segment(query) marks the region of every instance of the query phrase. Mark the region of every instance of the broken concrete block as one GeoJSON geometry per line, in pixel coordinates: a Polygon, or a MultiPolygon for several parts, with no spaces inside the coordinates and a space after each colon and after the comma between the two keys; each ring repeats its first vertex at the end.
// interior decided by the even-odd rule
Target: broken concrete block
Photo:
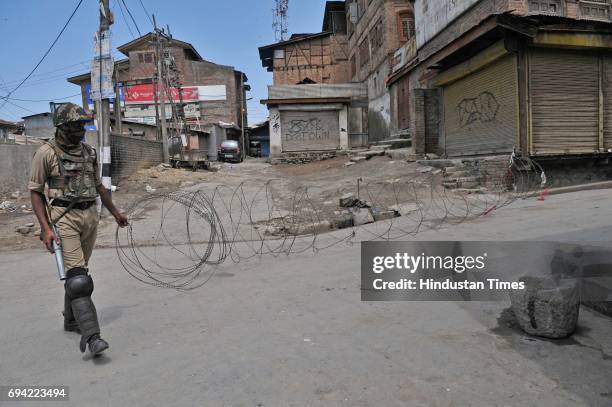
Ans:
{"type": "Polygon", "coordinates": [[[398,213],[392,210],[385,210],[377,208],[374,208],[372,211],[373,216],[375,221],[380,221],[392,219],[398,217],[398,213]]]}
{"type": "Polygon", "coordinates": [[[571,335],[576,329],[579,314],[580,300],[580,288],[577,279],[563,279],[558,281],[552,278],[524,277],[519,280],[525,283],[525,290],[510,290],[510,297],[513,311],[520,327],[529,334],[548,338],[562,338],[571,335]]]}
{"type": "Polygon", "coordinates": [[[347,193],[340,198],[339,202],[339,206],[347,208],[355,206],[355,205],[358,201],[358,200],[353,193],[347,193]]]}
{"type": "Polygon", "coordinates": [[[338,212],[332,221],[332,227],[335,229],[340,229],[349,228],[354,226],[353,221],[353,216],[351,213],[347,212],[338,212]]]}
{"type": "Polygon", "coordinates": [[[351,161],[347,162],[343,165],[346,167],[351,166],[356,164],[355,162],[351,161]]]}
{"type": "Polygon", "coordinates": [[[329,231],[331,228],[331,222],[327,220],[320,221],[307,223],[294,224],[288,227],[288,233],[291,235],[306,235],[323,233],[329,231]]]}
{"type": "Polygon", "coordinates": [[[418,204],[416,203],[400,203],[402,204],[397,204],[390,207],[389,209],[398,213],[402,216],[406,216],[410,214],[419,210],[420,208],[418,204]]]}
{"type": "Polygon", "coordinates": [[[372,214],[368,208],[353,208],[351,211],[353,219],[354,226],[359,226],[375,222],[372,214]]]}

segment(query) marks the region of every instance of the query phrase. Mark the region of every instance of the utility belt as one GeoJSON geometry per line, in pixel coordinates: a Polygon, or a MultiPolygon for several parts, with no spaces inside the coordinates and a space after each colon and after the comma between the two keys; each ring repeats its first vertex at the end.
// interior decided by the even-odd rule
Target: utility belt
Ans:
{"type": "Polygon", "coordinates": [[[71,209],[86,210],[96,204],[95,200],[90,201],[86,201],[73,204],[70,203],[72,202],[55,199],[51,202],[51,206],[60,207],[66,208],[71,207],[71,209]]]}

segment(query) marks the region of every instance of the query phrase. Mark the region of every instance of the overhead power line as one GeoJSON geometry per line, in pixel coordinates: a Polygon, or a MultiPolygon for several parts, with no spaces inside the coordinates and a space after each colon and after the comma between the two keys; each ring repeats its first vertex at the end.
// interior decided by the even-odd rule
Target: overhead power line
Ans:
{"type": "Polygon", "coordinates": [[[117,3],[121,12],[124,23],[126,26],[132,38],[135,38],[135,36],[127,20],[127,17],[124,11],[124,9],[121,2],[119,0],[117,3]]]}
{"type": "Polygon", "coordinates": [[[152,26],[154,26],[155,25],[150,13],[146,9],[142,0],[139,0],[141,6],[148,18],[152,26]]]}
{"type": "Polygon", "coordinates": [[[0,96],[0,98],[2,98],[8,100],[26,102],[51,102],[59,100],[63,100],[82,95],[80,94],[82,93],[78,93],[76,94],[64,97],[57,98],[51,99],[35,99],[37,100],[31,99],[24,99],[12,98],[4,96],[0,96]]]}
{"type": "Polygon", "coordinates": [[[141,32],[130,10],[125,2],[125,0],[121,0],[132,21],[138,32],[139,36],[142,36],[141,32]]]}
{"type": "MultiPolygon", "coordinates": [[[[74,16],[80,7],[84,0],[79,0],[79,1],[68,19],[64,25],[59,33],[46,51],[38,62],[26,77],[11,91],[7,95],[8,98],[16,91],[33,75],[36,70],[42,63],[54,47],[68,26],[74,16]]],[[[2,106],[3,107],[8,101],[5,97],[4,99],[5,101],[2,106]]]]}

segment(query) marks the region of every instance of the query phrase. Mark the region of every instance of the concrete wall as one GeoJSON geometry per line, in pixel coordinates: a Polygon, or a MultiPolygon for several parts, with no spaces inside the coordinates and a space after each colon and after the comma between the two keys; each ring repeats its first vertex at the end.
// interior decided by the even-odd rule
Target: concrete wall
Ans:
{"type": "Polygon", "coordinates": [[[114,184],[119,183],[114,179],[126,177],[141,169],[157,165],[163,162],[163,153],[161,141],[153,141],[130,137],[114,135],[111,137],[112,149],[111,147],[112,161],[111,170],[114,184]]]}
{"type": "Polygon", "coordinates": [[[55,133],[55,128],[53,125],[53,120],[50,113],[47,115],[38,115],[24,118],[25,134],[26,136],[32,138],[41,138],[48,139],[54,137],[55,133]]]}
{"type": "Polygon", "coordinates": [[[27,145],[5,144],[0,144],[0,199],[6,199],[9,194],[18,190],[23,193],[27,193],[27,184],[29,179],[31,162],[34,155],[41,145],[27,145]]]}

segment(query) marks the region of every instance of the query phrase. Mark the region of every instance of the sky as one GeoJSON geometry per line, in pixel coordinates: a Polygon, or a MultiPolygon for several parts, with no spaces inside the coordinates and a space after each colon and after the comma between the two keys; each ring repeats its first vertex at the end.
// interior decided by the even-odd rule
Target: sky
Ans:
{"type": "MultiPolygon", "coordinates": [[[[248,101],[249,123],[266,120],[268,109],[258,101],[267,97],[267,85],[272,84],[272,75],[262,67],[257,48],[275,42],[272,23],[274,0],[109,0],[116,21],[111,28],[114,55],[117,59],[126,57],[115,50],[117,46],[126,43],[139,36],[137,30],[123,6],[123,1],[131,12],[142,34],[151,31],[152,27],[145,10],[155,15],[159,26],[169,25],[174,38],[193,44],[204,59],[224,65],[230,65],[247,74],[252,91],[246,96],[253,99],[248,101]]],[[[56,101],[70,101],[80,104],[79,87],[67,82],[65,78],[89,71],[89,64],[93,54],[93,35],[99,24],[98,0],[84,0],[68,27],[51,52],[30,79],[10,96],[9,102],[0,111],[0,119],[15,121],[30,114],[50,111],[48,99],[68,98],[56,101]]],[[[0,0],[0,96],[6,96],[31,71],[60,31],[77,4],[79,0],[0,0]]],[[[325,0],[289,0],[289,34],[321,31],[325,0]]]]}

